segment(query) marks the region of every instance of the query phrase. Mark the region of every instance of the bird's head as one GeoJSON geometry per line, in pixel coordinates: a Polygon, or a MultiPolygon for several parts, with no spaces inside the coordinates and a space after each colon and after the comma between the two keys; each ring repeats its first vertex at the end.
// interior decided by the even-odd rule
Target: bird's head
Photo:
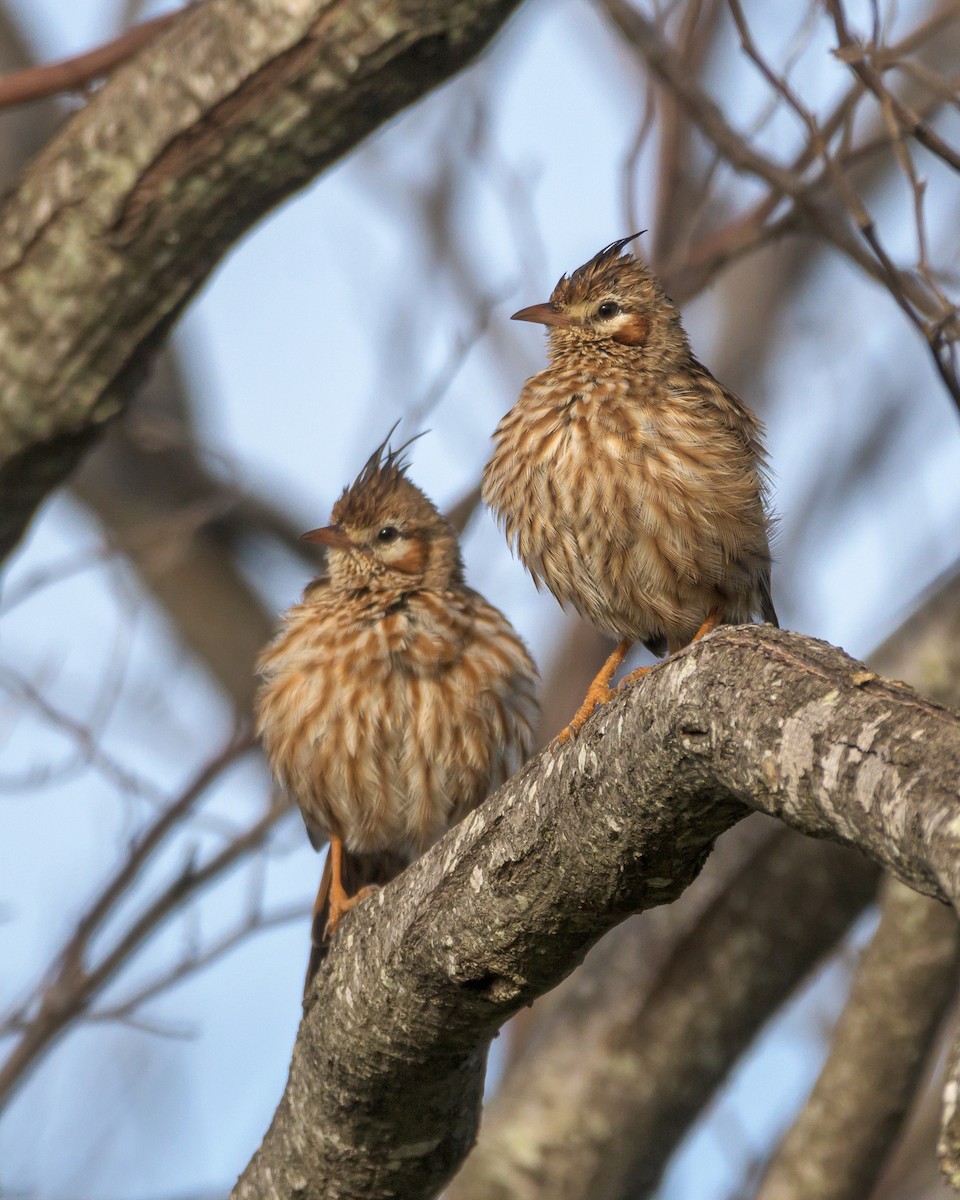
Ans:
{"type": "Polygon", "coordinates": [[[582,351],[588,347],[612,357],[666,366],[682,361],[690,352],[678,312],[647,265],[629,253],[623,254],[624,247],[640,234],[635,234],[611,243],[569,276],[561,276],[548,302],[531,306],[514,313],[512,319],[540,323],[547,327],[552,358],[582,351]]]}
{"type": "Polygon", "coordinates": [[[302,538],[327,547],[328,577],[335,589],[408,592],[426,588],[442,590],[462,582],[462,564],[456,532],[422,491],[409,480],[403,455],[409,443],[392,452],[387,448],[389,438],[376,449],[354,482],[346,488],[332,509],[332,525],[305,533],[302,538]]]}

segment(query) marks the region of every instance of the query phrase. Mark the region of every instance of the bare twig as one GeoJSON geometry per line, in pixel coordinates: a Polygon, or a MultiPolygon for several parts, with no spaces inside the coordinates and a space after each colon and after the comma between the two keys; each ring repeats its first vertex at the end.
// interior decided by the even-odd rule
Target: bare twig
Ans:
{"type": "MultiPolygon", "coordinates": [[[[956,359],[956,340],[960,333],[956,306],[914,273],[898,269],[883,246],[874,221],[850,183],[835,156],[830,153],[821,130],[783,78],[770,70],[753,48],[744,25],[745,44],[777,90],[808,126],[810,149],[823,160],[826,173],[834,187],[840,206],[825,203],[821,188],[812,189],[801,175],[763,155],[733,128],[717,105],[687,72],[682,58],[652,21],[623,0],[598,0],[626,40],[642,55],[653,72],[684,106],[693,121],[735,171],[754,175],[767,183],[776,199],[790,198],[797,214],[822,237],[832,243],[872,277],[882,283],[926,341],[935,366],[956,406],[960,411],[960,382],[956,359]],[[849,226],[851,221],[860,238],[853,236],[849,226]]],[[[757,231],[755,227],[746,231],[755,243],[757,231]]]]}
{"type": "Polygon", "coordinates": [[[79,55],[53,63],[32,66],[0,78],[0,110],[17,106],[69,91],[81,90],[97,79],[101,78],[132,57],[181,14],[179,10],[147,20],[99,47],[79,55]]]}
{"type": "Polygon", "coordinates": [[[311,904],[293,904],[265,913],[258,909],[233,928],[201,949],[191,948],[172,966],[158,973],[131,993],[107,1007],[94,1009],[83,1016],[86,1022],[127,1022],[138,1015],[143,1005],[206,968],[225,956],[253,935],[269,931],[293,922],[305,921],[311,913],[311,904]]]}
{"type": "Polygon", "coordinates": [[[128,918],[125,928],[114,935],[110,946],[97,949],[92,962],[88,961],[94,937],[141,878],[143,867],[194,808],[201,796],[226,768],[251,749],[252,741],[247,737],[230,746],[209,763],[134,843],[123,863],[78,922],[70,937],[55,957],[36,1000],[26,1004],[3,1025],[19,1030],[19,1036],[0,1070],[0,1105],[4,1102],[41,1055],[128,962],[146,940],[190,899],[232,868],[248,854],[261,847],[281,816],[288,811],[287,805],[274,801],[259,819],[231,839],[202,866],[188,861],[183,870],[137,913],[128,918]]]}
{"type": "Polygon", "coordinates": [[[885,87],[881,76],[871,63],[867,48],[850,34],[840,0],[823,0],[833,19],[838,39],[837,56],[853,70],[864,84],[878,99],[883,105],[889,105],[905,134],[911,136],[955,171],[960,172],[960,154],[940,137],[920,116],[901,101],[896,94],[885,87]]]}

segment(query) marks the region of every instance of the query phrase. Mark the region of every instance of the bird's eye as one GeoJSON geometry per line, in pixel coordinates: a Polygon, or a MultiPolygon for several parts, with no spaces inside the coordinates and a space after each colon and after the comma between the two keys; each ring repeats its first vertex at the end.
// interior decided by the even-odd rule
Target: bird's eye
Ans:
{"type": "Polygon", "coordinates": [[[597,316],[603,319],[608,319],[617,315],[622,311],[620,306],[615,302],[609,301],[601,304],[597,310],[597,316]]]}
{"type": "Polygon", "coordinates": [[[394,541],[399,537],[399,531],[396,527],[388,526],[380,529],[377,534],[377,540],[382,543],[388,543],[394,541]]]}

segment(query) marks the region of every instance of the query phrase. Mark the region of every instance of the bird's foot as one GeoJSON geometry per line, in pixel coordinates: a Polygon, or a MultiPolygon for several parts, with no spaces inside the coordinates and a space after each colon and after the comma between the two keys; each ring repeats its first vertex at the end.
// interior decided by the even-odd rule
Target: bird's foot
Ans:
{"type": "Polygon", "coordinates": [[[618,691],[642,678],[652,670],[652,666],[645,666],[636,669],[624,677],[621,681],[618,687],[618,691]]]}
{"type": "Polygon", "coordinates": [[[592,682],[583,701],[571,721],[554,739],[551,745],[558,746],[563,744],[578,731],[597,707],[606,703],[614,696],[615,692],[609,685],[614,675],[625,659],[633,643],[631,639],[623,639],[610,655],[592,682]]]}
{"type": "Polygon", "coordinates": [[[553,740],[552,745],[559,746],[563,744],[579,730],[596,708],[608,702],[615,694],[615,690],[610,688],[606,683],[595,680],[591,685],[584,700],[571,720],[566,727],[560,731],[553,740]]]}
{"type": "Polygon", "coordinates": [[[693,644],[717,628],[721,621],[721,614],[719,609],[714,609],[708,615],[692,639],[690,644],[693,644]]]}
{"type": "Polygon", "coordinates": [[[378,885],[369,885],[362,888],[352,896],[348,896],[340,889],[331,891],[328,920],[325,927],[324,936],[328,939],[332,936],[344,915],[366,898],[379,890],[378,885]]]}

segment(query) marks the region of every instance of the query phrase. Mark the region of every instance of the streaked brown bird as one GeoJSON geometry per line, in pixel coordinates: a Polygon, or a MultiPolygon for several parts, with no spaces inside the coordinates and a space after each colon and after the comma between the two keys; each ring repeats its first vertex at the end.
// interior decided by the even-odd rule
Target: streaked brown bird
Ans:
{"type": "Polygon", "coordinates": [[[332,524],[303,535],[327,548],[327,571],[284,616],[278,634],[261,655],[258,668],[263,681],[257,700],[257,726],[273,773],[299,804],[311,842],[317,849],[329,838],[330,848],[314,909],[308,986],[341,917],[376,886],[389,881],[504,781],[531,751],[537,674],[530,655],[504,615],[466,585],[456,531],[407,476],[403,450],[386,451],[383,443],[333,507],[332,524]]]}
{"type": "Polygon", "coordinates": [[[536,582],[619,641],[560,741],[579,728],[597,705],[611,698],[610,681],[637,640],[657,654],[673,653],[723,623],[743,623],[755,617],[778,624],[771,596],[766,464],[760,421],[693,356],[677,310],[647,266],[623,249],[634,236],[615,241],[555,287],[549,302],[522,309],[512,319],[542,323],[548,330],[549,366],[526,382],[518,402],[499,423],[483,480],[483,497],[536,582]]]}

